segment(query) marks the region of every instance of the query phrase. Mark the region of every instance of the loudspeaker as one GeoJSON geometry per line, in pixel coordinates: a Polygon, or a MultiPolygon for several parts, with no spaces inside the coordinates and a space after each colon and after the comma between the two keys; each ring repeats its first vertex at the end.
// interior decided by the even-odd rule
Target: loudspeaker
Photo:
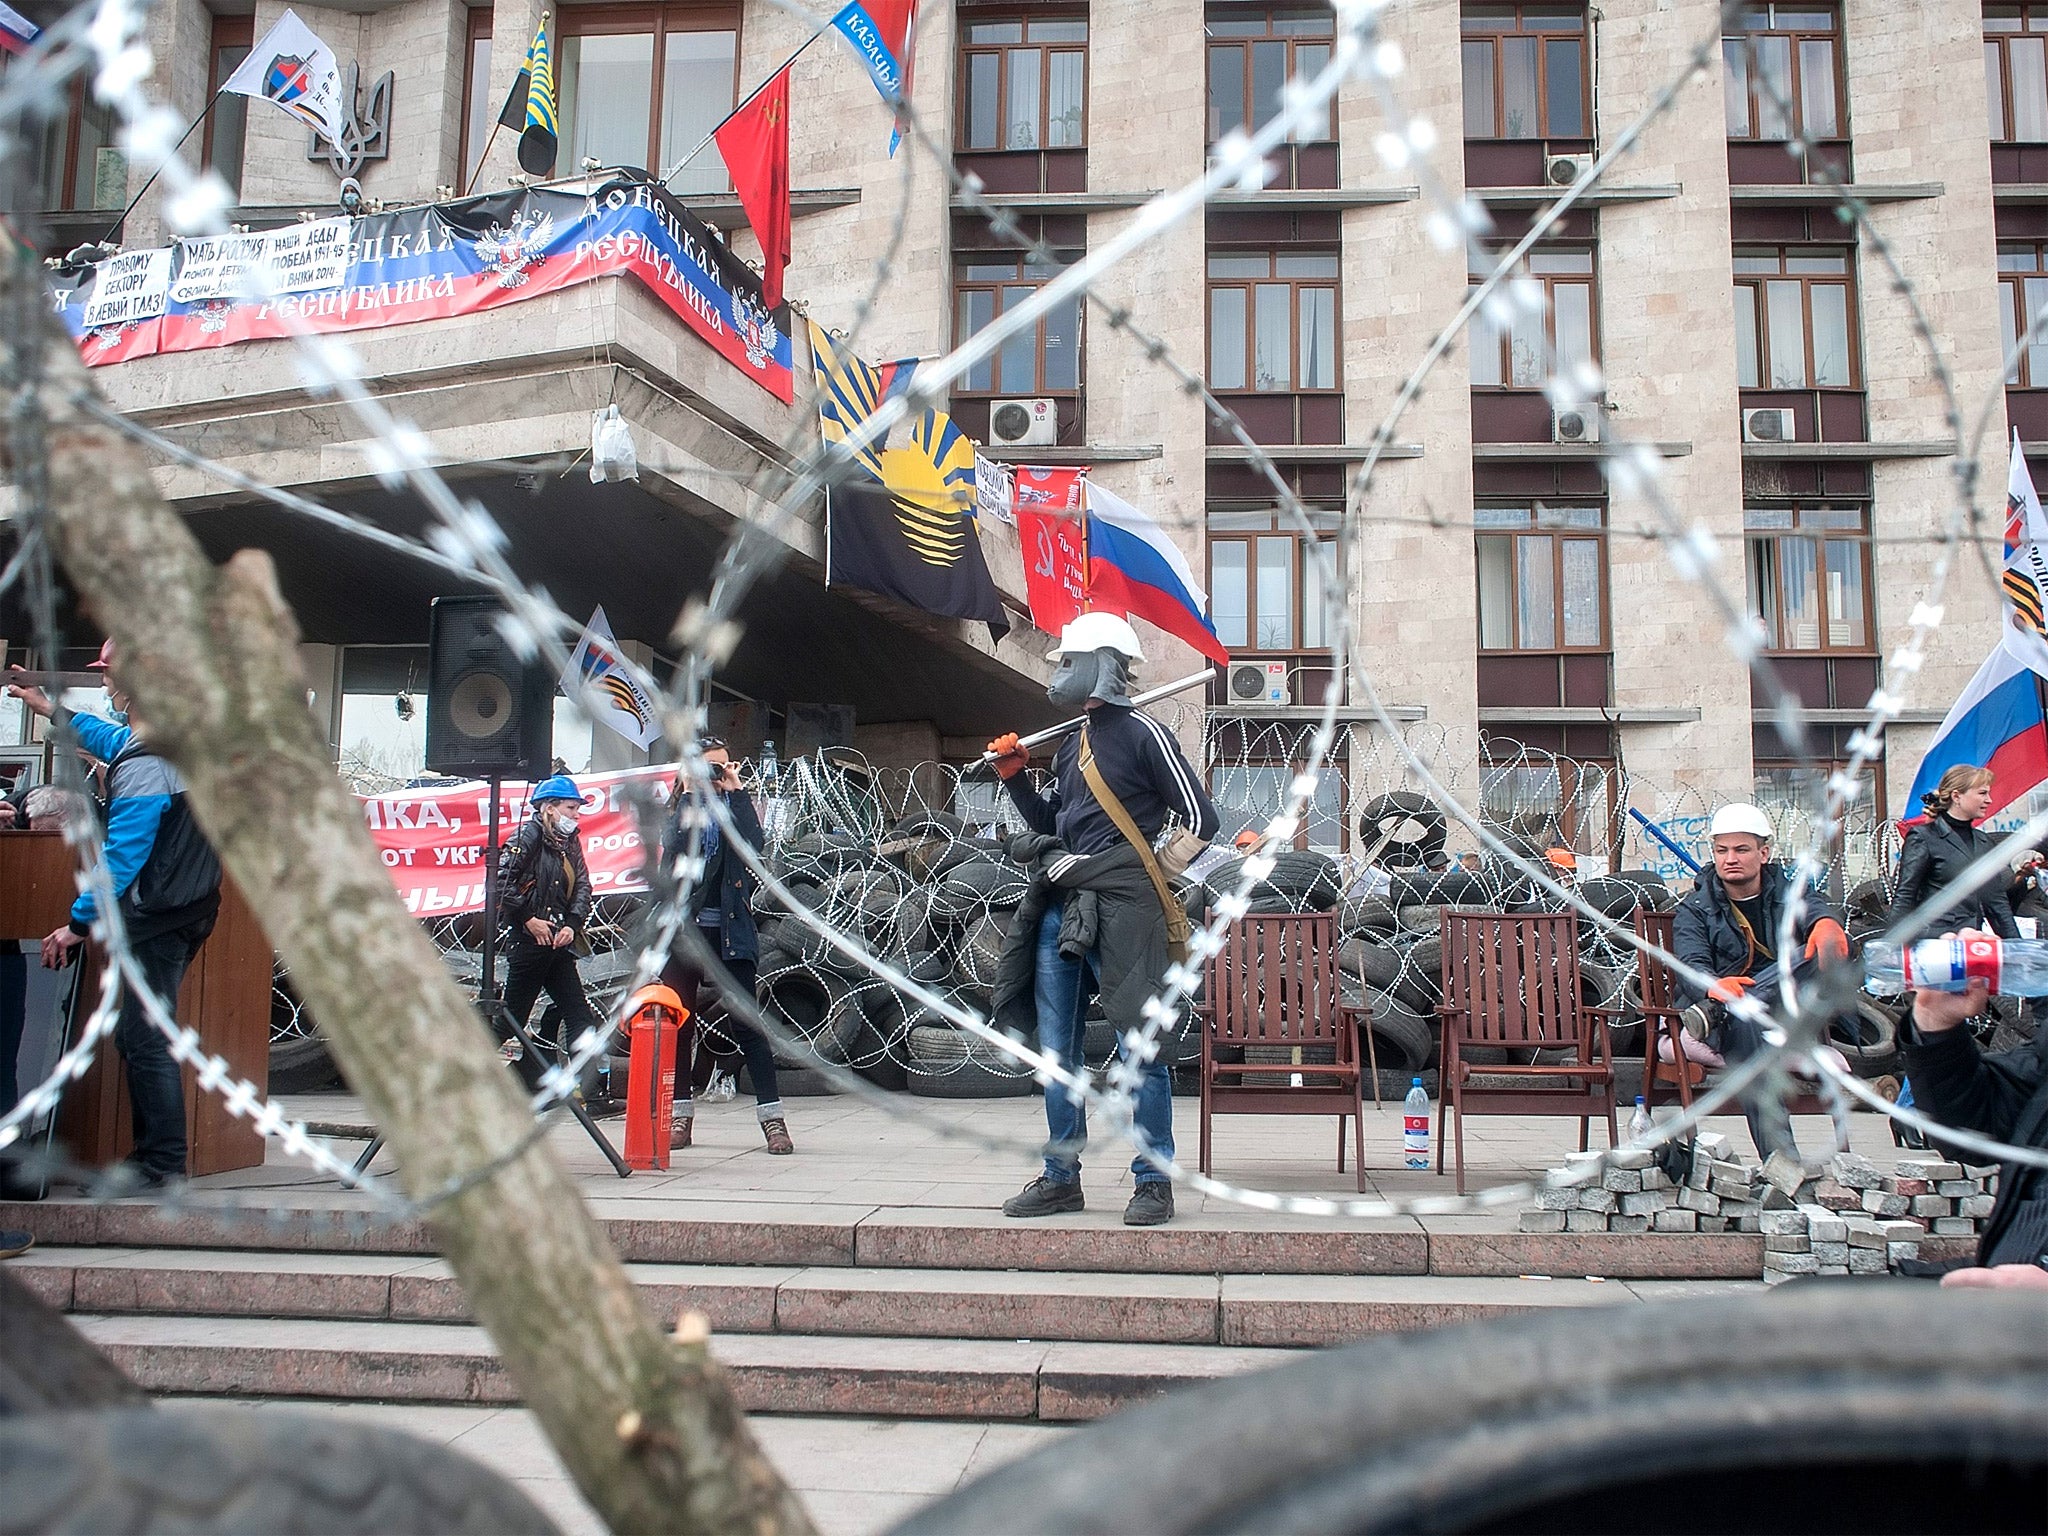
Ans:
{"type": "Polygon", "coordinates": [[[523,663],[497,627],[505,606],[493,597],[438,597],[431,605],[428,701],[425,764],[433,772],[476,778],[500,777],[537,779],[546,775],[551,759],[555,680],[542,663],[523,663]]]}

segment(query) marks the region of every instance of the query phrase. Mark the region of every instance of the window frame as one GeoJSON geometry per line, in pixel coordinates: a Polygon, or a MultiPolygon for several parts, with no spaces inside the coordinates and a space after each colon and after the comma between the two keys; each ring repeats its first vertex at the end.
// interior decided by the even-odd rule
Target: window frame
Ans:
{"type": "MultiPolygon", "coordinates": [[[[1468,0],[1460,14],[1461,82],[1464,77],[1465,52],[1473,44],[1486,43],[1491,52],[1492,133],[1477,134],[1467,130],[1463,135],[1468,142],[1531,142],[1551,140],[1590,141],[1595,137],[1593,126],[1591,19],[1589,6],[1558,3],[1554,0],[1512,0],[1508,3],[1475,4],[1468,0]],[[1538,46],[1536,83],[1536,126],[1530,133],[1508,133],[1503,39],[1511,37],[1573,38],[1579,45],[1579,132],[1571,133],[1552,129],[1549,58],[1547,49],[1538,46]],[[1575,11],[1580,24],[1576,29],[1530,26],[1531,15],[1556,17],[1575,11]],[[1513,18],[1475,17],[1473,12],[1511,10],[1513,18]],[[1502,26],[1496,23],[1511,19],[1512,25],[1502,26]],[[1475,20],[1496,24],[1474,25],[1475,20]]],[[[1464,103],[1464,117],[1469,120],[1470,104],[1464,103]]]]}
{"type": "MultiPolygon", "coordinates": [[[[1284,50],[1283,79],[1294,79],[1302,73],[1298,60],[1300,47],[1322,48],[1326,62],[1335,42],[1334,13],[1300,6],[1211,5],[1205,14],[1204,101],[1205,142],[1212,147],[1225,135],[1214,94],[1217,52],[1235,48],[1242,50],[1240,121],[1237,126],[1250,134],[1279,110],[1276,103],[1262,119],[1255,99],[1256,62],[1255,43],[1280,43],[1284,50]],[[1326,27],[1320,32],[1275,30],[1284,20],[1313,21],[1326,27]],[[1242,24],[1262,20],[1265,32],[1215,32],[1217,24],[1242,24]]],[[[1287,137],[1290,144],[1336,144],[1338,136],[1335,99],[1327,105],[1326,133],[1307,137],[1297,130],[1287,137]]]]}
{"type": "Polygon", "coordinates": [[[1607,507],[1596,498],[1565,504],[1539,501],[1487,501],[1474,508],[1474,554],[1476,649],[1481,656],[1538,655],[1604,655],[1612,653],[1612,614],[1607,507]],[[1593,643],[1573,644],[1566,642],[1566,546],[1592,544],[1596,549],[1599,635],[1593,643]],[[1523,645],[1521,540],[1544,537],[1550,546],[1551,645],[1523,645]],[[1507,545],[1509,581],[1506,627],[1510,643],[1504,646],[1487,644],[1487,594],[1483,571],[1483,547],[1490,542],[1507,545]],[[1559,516],[1591,512],[1598,522],[1562,522],[1559,516]],[[1520,511],[1527,519],[1520,525],[1490,520],[1520,511]]]}
{"type": "Polygon", "coordinates": [[[1022,11],[985,14],[962,6],[956,21],[959,35],[955,150],[964,154],[1036,153],[1084,150],[1088,143],[1089,107],[1089,58],[1088,17],[1085,10],[1022,11]],[[1011,54],[1026,52],[1038,54],[1037,144],[1027,146],[1008,145],[1011,54]],[[1076,53],[1081,59],[1080,120],[1076,142],[1051,144],[1050,100],[1053,56],[1076,53]],[[995,121],[997,142],[988,146],[971,143],[974,104],[973,59],[991,56],[997,58],[995,121]],[[1080,39],[1032,40],[1031,28],[1034,23],[1079,23],[1084,33],[1080,39]],[[974,27],[1016,23],[1020,34],[1016,42],[974,42],[974,27]]]}
{"type": "MultiPolygon", "coordinates": [[[[1269,749],[1241,760],[1205,761],[1203,772],[1205,785],[1221,816],[1218,842],[1233,835],[1232,823],[1238,819],[1243,802],[1230,798],[1229,776],[1271,775],[1279,784],[1283,802],[1293,780],[1305,769],[1305,757],[1277,757],[1269,749]]],[[[1338,836],[1333,852],[1339,855],[1348,849],[1354,833],[1348,812],[1351,785],[1348,760],[1341,752],[1325,756],[1318,768],[1318,791],[1306,805],[1290,846],[1304,851],[1316,848],[1331,852],[1331,844],[1311,844],[1311,830],[1325,818],[1316,809],[1328,776],[1334,776],[1336,809],[1326,820],[1334,823],[1338,836]]],[[[1265,811],[1251,811],[1246,825],[1263,829],[1269,817],[1265,811]]]]}
{"type": "MultiPolygon", "coordinates": [[[[1504,806],[1498,798],[1488,799],[1507,774],[1554,774],[1559,794],[1555,810],[1536,810],[1535,814],[1550,815],[1564,846],[1580,856],[1597,857],[1600,841],[1613,842],[1615,825],[1622,812],[1622,774],[1617,757],[1572,757],[1563,753],[1522,749],[1494,758],[1491,738],[1481,743],[1480,773],[1482,813],[1503,823],[1514,815],[1531,813],[1517,793],[1504,806]],[[1585,804],[1591,794],[1598,794],[1604,803],[1596,809],[1585,804]],[[1589,783],[1589,773],[1599,774],[1598,786],[1589,783]],[[1605,834],[1598,842],[1592,834],[1605,834]]],[[[1512,738],[1502,738],[1512,748],[1512,738]]]]}
{"type": "MultiPolygon", "coordinates": [[[[990,324],[1005,312],[1006,289],[1028,287],[1035,290],[1051,280],[1059,270],[1082,259],[1084,251],[1064,247],[1053,252],[1058,266],[1035,272],[1027,254],[1013,249],[956,251],[953,270],[953,308],[954,342],[957,346],[979,332],[966,330],[962,298],[971,293],[992,293],[994,300],[990,324]],[[972,266],[992,266],[1006,261],[1014,265],[1016,277],[966,277],[962,275],[972,266]]],[[[1086,305],[1076,299],[1072,301],[1076,355],[1074,384],[1054,387],[1047,384],[1047,316],[1041,316],[1034,324],[1034,385],[1021,391],[1000,384],[1000,353],[984,362],[990,369],[990,385],[983,389],[967,383],[972,373],[964,374],[954,386],[955,395],[989,399],[1045,397],[1079,398],[1086,386],[1086,305]]]]}
{"type": "Polygon", "coordinates": [[[1302,395],[1342,395],[1343,385],[1342,252],[1333,249],[1227,248],[1210,247],[1205,256],[1205,378],[1217,394],[1302,395]],[[1256,383],[1257,333],[1256,290],[1279,287],[1289,290],[1288,383],[1280,388],[1262,388],[1256,383]],[[1330,385],[1310,386],[1300,383],[1302,351],[1302,292],[1328,292],[1331,316],[1330,385]],[[1215,383],[1215,294],[1228,290],[1244,293],[1243,384],[1225,386],[1215,383]],[[1328,275],[1279,276],[1278,263],[1289,258],[1328,259],[1334,268],[1328,275]],[[1266,258],[1268,275],[1230,274],[1219,276],[1210,270],[1216,260],[1266,258]]]}
{"type": "Polygon", "coordinates": [[[2021,144],[2048,143],[2048,4],[1988,4],[1983,7],[1982,42],[1986,65],[1987,107],[1998,115],[1997,125],[1986,124],[1993,144],[2021,144]],[[2044,92],[2040,103],[2043,134],[2040,138],[2018,138],[2012,79],[2010,38],[2026,36],[2041,36],[2044,49],[2044,92]],[[2019,23],[2013,28],[1994,28],[1993,21],[2009,18],[2019,23]]]}
{"type": "Polygon", "coordinates": [[[1874,656],[1879,653],[1875,606],[1875,567],[1871,539],[1871,508],[1868,502],[1830,499],[1810,501],[1759,501],[1744,507],[1745,604],[1749,617],[1764,633],[1763,651],[1766,655],[1791,657],[1874,656]],[[1788,629],[1785,581],[1787,565],[1781,549],[1774,550],[1771,560],[1774,611],[1767,617],[1760,602],[1758,546],[1778,546],[1793,538],[1812,544],[1814,556],[1808,567],[1813,573],[1816,644],[1810,647],[1784,643],[1788,629]],[[1862,600],[1862,642],[1835,644],[1830,638],[1834,617],[1830,600],[1828,574],[1832,570],[1829,545],[1848,544],[1857,552],[1862,600]],[[1840,536],[1845,524],[1801,521],[1808,516],[1838,517],[1851,513],[1860,520],[1847,539],[1840,536]],[[1751,519],[1789,515],[1791,521],[1783,527],[1757,525],[1751,519]]]}
{"type": "MultiPolygon", "coordinates": [[[[1597,366],[1601,357],[1598,245],[1588,242],[1539,246],[1532,249],[1510,281],[1529,280],[1542,284],[1544,300],[1543,322],[1547,364],[1553,364],[1559,355],[1557,336],[1557,289],[1584,286],[1587,294],[1586,358],[1597,366]],[[1586,257],[1585,271],[1538,271],[1530,262],[1565,255],[1586,257]]],[[[1469,386],[1476,390],[1541,390],[1545,379],[1529,383],[1515,383],[1513,361],[1514,332],[1507,328],[1496,329],[1475,312],[1468,347],[1469,386]],[[1479,337],[1491,330],[1499,351],[1499,378],[1491,383],[1478,380],[1476,365],[1480,350],[1479,337]]],[[[1485,273],[1468,273],[1468,295],[1485,278],[1485,273]]],[[[1544,378],[1558,371],[1548,366],[1544,378]]],[[[1507,247],[1490,254],[1501,255],[1507,247]]]]}
{"type": "MultiPolygon", "coordinates": [[[[1245,593],[1245,644],[1223,643],[1234,659],[1268,659],[1281,656],[1327,656],[1335,650],[1326,637],[1322,645],[1309,644],[1305,639],[1307,607],[1305,583],[1310,564],[1302,549],[1311,536],[1283,523],[1282,515],[1269,509],[1254,511],[1210,510],[1205,540],[1205,581],[1212,596],[1211,611],[1215,612],[1214,595],[1217,589],[1215,553],[1220,546],[1236,545],[1244,548],[1245,593]],[[1289,634],[1287,644],[1268,647],[1259,644],[1258,586],[1259,582],[1258,543],[1261,539],[1288,541],[1289,634]]],[[[1337,592],[1346,592],[1341,539],[1337,526],[1341,513],[1310,510],[1319,525],[1312,538],[1327,551],[1337,592]]]]}
{"type": "Polygon", "coordinates": [[[222,87],[240,63],[224,64],[221,55],[227,50],[240,47],[244,60],[254,46],[254,14],[236,16],[218,15],[211,16],[208,54],[209,72],[209,105],[203,130],[200,160],[201,166],[218,172],[240,199],[242,177],[246,163],[247,98],[223,94],[222,87]],[[243,129],[243,162],[235,165],[232,176],[215,163],[216,126],[224,110],[240,110],[243,129]]]}
{"type": "Polygon", "coordinates": [[[1744,8],[1746,12],[1763,11],[1769,24],[1758,28],[1742,27],[1723,36],[1724,122],[1725,126],[1731,52],[1739,51],[1745,60],[1744,67],[1748,131],[1726,133],[1731,142],[1772,144],[1791,142],[1795,137],[1814,142],[1835,142],[1850,138],[1846,69],[1841,8],[1831,0],[1812,0],[1782,7],[1787,10],[1826,11],[1835,19],[1829,30],[1775,25],[1775,14],[1781,7],[1773,0],[1744,8]],[[1823,41],[1829,43],[1835,122],[1833,129],[1825,134],[1809,132],[1803,123],[1787,124],[1784,136],[1766,137],[1760,131],[1768,104],[1748,63],[1756,54],[1746,44],[1752,37],[1779,37],[1787,40],[1791,74],[1789,103],[1802,120],[1806,112],[1805,73],[1802,44],[1823,41]]]}
{"type": "MultiPolygon", "coordinates": [[[[660,164],[668,38],[671,33],[730,31],[733,37],[732,103],[740,100],[740,73],[744,47],[743,8],[732,0],[667,0],[663,3],[626,5],[562,5],[551,18],[549,42],[556,79],[558,109],[562,104],[566,74],[563,42],[572,37],[652,35],[653,45],[650,67],[646,161],[640,168],[657,177],[667,168],[660,164]]],[[[569,143],[572,127],[564,110],[560,136],[564,160],[578,148],[569,143]]],[[[717,196],[718,190],[702,190],[681,196],[717,196]]],[[[465,88],[464,113],[466,119],[468,94],[465,88]]],[[[465,63],[465,83],[467,87],[469,63],[465,63]]],[[[564,165],[558,161],[557,174],[563,173],[564,165]]],[[[704,153],[715,156],[714,145],[704,153]]]]}
{"type": "MultiPolygon", "coordinates": [[[[1863,388],[1856,254],[1854,247],[1786,245],[1778,246],[1738,246],[1733,253],[1736,260],[1777,259],[1777,272],[1734,271],[1732,283],[1738,296],[1748,293],[1754,319],[1752,329],[1756,350],[1756,383],[1738,383],[1742,389],[1766,391],[1805,390],[1859,390],[1863,388]],[[1770,324],[1767,284],[1791,282],[1799,283],[1804,355],[1802,383],[1777,383],[1771,367],[1770,324]],[[1816,383],[1813,293],[1817,287],[1841,287],[1845,294],[1845,322],[1848,378],[1842,383],[1816,383]],[[1796,259],[1841,256],[1841,273],[1799,273],[1786,270],[1787,263],[1796,259]]],[[[1740,324],[1736,325],[1739,376],[1742,365],[1740,324]]]]}
{"type": "Polygon", "coordinates": [[[461,119],[458,133],[457,194],[467,193],[472,179],[481,168],[482,146],[472,143],[471,103],[477,90],[478,42],[488,44],[483,57],[483,117],[475,126],[482,128],[485,143],[489,140],[490,126],[496,122],[497,114],[491,110],[490,65],[494,55],[493,7],[487,5],[467,6],[461,119]]]}
{"type": "MultiPolygon", "coordinates": [[[[2018,338],[2026,334],[2030,324],[2025,289],[2031,284],[2038,284],[2043,308],[2048,310],[2048,240],[2032,241],[1999,240],[1997,252],[2001,311],[2001,355],[2011,353],[2018,338]],[[2008,260],[2023,254],[2034,263],[2029,267],[2007,266],[2008,260]]],[[[2020,348],[2004,378],[2006,386],[2016,388],[2048,388],[2048,329],[2029,345],[2020,348]],[[2038,350],[2042,355],[2041,379],[2034,379],[2033,356],[2038,350]]]]}

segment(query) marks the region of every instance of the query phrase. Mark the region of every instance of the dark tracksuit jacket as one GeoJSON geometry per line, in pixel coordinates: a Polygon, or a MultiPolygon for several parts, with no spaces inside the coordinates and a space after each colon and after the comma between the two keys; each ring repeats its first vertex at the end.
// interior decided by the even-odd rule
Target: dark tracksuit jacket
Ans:
{"type": "MultiPolygon", "coordinates": [[[[1080,732],[1065,738],[1052,759],[1053,788],[1041,793],[1023,773],[1005,780],[1011,799],[1033,832],[1012,839],[1011,857],[1034,866],[1033,884],[1005,939],[991,1007],[998,1025],[1029,1035],[1036,1031],[1035,962],[1039,922],[1051,902],[1062,903],[1062,948],[1071,958],[1093,950],[1104,1014],[1120,1034],[1142,1026],[1142,1007],[1168,967],[1165,915],[1137,854],[1096,801],[1079,766],[1080,732]]],[[[1170,732],[1135,708],[1105,704],[1088,711],[1088,732],[1098,770],[1148,842],[1160,835],[1170,815],[1204,841],[1214,836],[1220,823],[1216,808],[1170,732]]]]}
{"type": "MultiPolygon", "coordinates": [[[[1735,910],[1715,869],[1710,864],[1701,870],[1694,891],[1681,902],[1674,917],[1673,953],[1684,963],[1715,977],[1752,976],[1774,960],[1754,952],[1736,917],[1735,910]]],[[[1763,866],[1761,890],[1766,924],[1756,937],[1766,946],[1775,947],[1789,886],[1788,872],[1782,864],[1772,860],[1763,866]]],[[[1803,947],[1815,923],[1826,917],[1841,922],[1841,914],[1813,891],[1808,892],[1792,953],[1775,957],[1788,969],[1803,959],[1803,947]]],[[[1706,992],[1680,973],[1674,976],[1674,992],[1680,1008],[1704,1003],[1706,992]]],[[[1719,1014],[1719,1004],[1710,1011],[1719,1014]]]]}

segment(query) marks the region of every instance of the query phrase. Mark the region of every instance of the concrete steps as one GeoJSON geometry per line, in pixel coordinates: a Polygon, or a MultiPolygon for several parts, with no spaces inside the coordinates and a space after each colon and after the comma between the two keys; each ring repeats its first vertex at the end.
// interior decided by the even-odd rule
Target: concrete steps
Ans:
{"type": "MultiPolygon", "coordinates": [[[[1633,1304],[1665,1293],[1734,1288],[1731,1282],[1603,1282],[1575,1279],[1265,1275],[1186,1275],[633,1264],[628,1267],[652,1314],[666,1322],[693,1308],[707,1316],[716,1334],[1122,1343],[1149,1345],[1312,1347],[1341,1343],[1376,1333],[1434,1327],[1545,1307],[1633,1304]]],[[[54,1305],[77,1314],[465,1325],[471,1316],[460,1286],[441,1261],[405,1257],[42,1247],[9,1270],[54,1305]]]]}

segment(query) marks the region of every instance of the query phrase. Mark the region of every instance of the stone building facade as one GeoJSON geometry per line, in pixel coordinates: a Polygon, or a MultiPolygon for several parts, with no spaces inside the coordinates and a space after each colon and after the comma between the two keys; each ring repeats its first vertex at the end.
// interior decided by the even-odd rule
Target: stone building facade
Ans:
{"type": "MultiPolygon", "coordinates": [[[[985,443],[1001,400],[1052,400],[1056,441],[989,449],[1016,462],[1076,465],[1168,526],[1207,585],[1235,661],[1284,667],[1285,697],[1244,700],[1219,679],[1209,727],[1223,754],[1280,762],[1331,666],[1311,565],[1240,448],[1109,314],[1113,307],[1211,382],[1334,535],[1348,496],[1364,513],[1356,543],[1335,553],[1361,659],[1397,717],[1429,721],[1463,798],[1479,800],[1489,763],[1556,755],[1555,793],[1568,822],[1601,815],[1617,769],[1698,800],[1797,797],[1805,781],[1707,586],[1684,577],[1653,530],[1674,518],[1806,711],[1818,761],[1835,763],[1928,581],[1960,493],[1951,402],[1980,466],[1971,489],[1995,537],[2008,429],[2048,443],[2048,348],[2004,368],[2015,315],[2048,299],[2048,5],[1848,0],[1746,5],[1725,39],[1715,0],[1401,0],[1383,17],[1406,62],[1395,93],[1437,131],[1428,176],[1489,214],[1488,251],[1512,245],[1584,166],[1669,101],[1529,255],[1546,310],[1486,320],[1450,346],[1392,429],[1393,447],[1362,490],[1352,478],[1403,383],[1467,295],[1469,255],[1431,240],[1417,167],[1382,162],[1380,105],[1359,79],[1273,160],[1266,189],[1225,194],[1108,274],[1093,305],[1058,312],[954,390],[954,416],[985,443]],[[1563,422],[1543,390],[1557,359],[1598,364],[1598,402],[1563,422]],[[1602,458],[1615,442],[1645,445],[1649,475],[1609,476],[1602,458]],[[1837,179],[1867,210],[1861,225],[1837,217],[1837,179]]],[[[1330,57],[1328,10],[1228,0],[925,1],[915,54],[917,133],[1065,261],[1113,240],[1152,194],[1195,178],[1220,136],[1270,117],[1279,80],[1330,57]]],[[[791,88],[795,242],[787,286],[805,311],[879,359],[940,354],[1049,276],[993,235],[919,145],[889,155],[887,115],[865,73],[829,32],[796,59],[791,88]]],[[[811,23],[766,0],[558,3],[550,26],[564,92],[564,174],[587,146],[654,168],[805,42],[811,23]]],[[[389,154],[362,172],[364,194],[388,204],[504,185],[517,168],[509,132],[482,147],[541,13],[535,0],[403,0],[348,9],[297,7],[365,83],[392,72],[389,154]]],[[[1895,817],[1934,725],[1994,641],[1996,546],[1952,562],[1940,628],[1869,796],[1895,817]]],[[[332,206],[336,181],[289,119],[256,105],[225,133],[246,223],[332,206]]],[[[162,85],[190,115],[281,5],[218,16],[198,0],[163,0],[152,20],[162,85]]],[[[557,317],[557,363],[594,322],[598,361],[635,303],[593,291],[557,317]]],[[[694,163],[691,201],[754,250],[711,154],[694,163]]],[[[953,755],[979,743],[936,725],[902,739],[953,755]]],[[[1019,555],[987,528],[991,562],[1015,589],[1019,555]]],[[[126,237],[147,244],[161,226],[146,198],[126,237]]],[[[1190,658],[1161,640],[1152,671],[1178,676],[1190,658]]],[[[1371,733],[1352,685],[1350,759],[1371,733]]],[[[686,343],[669,380],[692,385],[686,343]]]]}

